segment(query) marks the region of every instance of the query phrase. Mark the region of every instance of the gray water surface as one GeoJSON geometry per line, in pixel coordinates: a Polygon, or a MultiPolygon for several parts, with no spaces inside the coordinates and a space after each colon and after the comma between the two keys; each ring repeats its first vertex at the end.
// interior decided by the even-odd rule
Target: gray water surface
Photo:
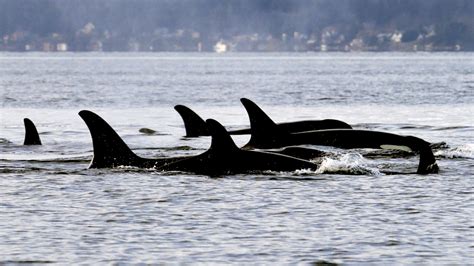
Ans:
{"type": "MultiPolygon", "coordinates": [[[[474,184],[472,176],[474,168],[474,57],[471,53],[249,54],[159,54],[135,53],[89,54],[1,53],[0,58],[0,85],[1,97],[0,120],[0,262],[75,263],[213,263],[258,264],[275,262],[280,264],[311,263],[322,261],[350,264],[472,264],[474,257],[474,184]],[[93,170],[87,168],[92,156],[92,145],[88,129],[77,114],[82,109],[93,110],[111,124],[136,153],[146,157],[165,157],[200,154],[210,146],[209,137],[186,139],[181,119],[172,107],[177,104],[186,104],[205,118],[215,118],[229,128],[248,127],[248,118],[239,100],[242,96],[255,100],[276,122],[331,118],[344,120],[358,129],[367,129],[417,136],[431,142],[446,142],[445,146],[434,149],[441,171],[438,175],[415,175],[418,157],[365,158],[361,150],[342,150],[319,146],[338,155],[320,159],[324,162],[317,171],[275,172],[247,175],[232,175],[215,178],[182,173],[129,168],[93,170]],[[23,117],[28,117],[36,123],[44,146],[23,146],[23,117]],[[143,127],[154,129],[160,134],[147,136],[138,132],[143,127]],[[384,175],[382,170],[394,170],[408,174],[384,175]]],[[[245,144],[249,136],[238,136],[233,139],[240,145],[245,144]]]]}

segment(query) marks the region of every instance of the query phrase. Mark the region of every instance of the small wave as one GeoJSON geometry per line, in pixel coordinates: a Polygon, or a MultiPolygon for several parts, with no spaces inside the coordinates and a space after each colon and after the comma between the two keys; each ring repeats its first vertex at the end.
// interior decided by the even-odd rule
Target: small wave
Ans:
{"type": "Polygon", "coordinates": [[[9,168],[0,168],[0,174],[19,174],[31,172],[37,172],[42,170],[41,168],[33,167],[11,167],[9,168]]]}
{"type": "Polygon", "coordinates": [[[90,161],[90,155],[73,155],[69,156],[69,155],[60,157],[56,154],[50,155],[35,155],[35,158],[31,158],[33,155],[25,154],[12,154],[5,158],[0,158],[0,162],[28,162],[49,163],[53,163],[57,162],[66,163],[77,163],[86,162],[90,161]]]}
{"type": "Polygon", "coordinates": [[[435,131],[454,130],[463,129],[472,129],[472,127],[470,126],[448,126],[446,127],[439,127],[432,129],[435,131]]]}
{"type": "Polygon", "coordinates": [[[153,171],[156,169],[152,168],[143,168],[135,166],[125,165],[121,165],[114,167],[117,169],[129,170],[136,171],[153,171]]]}
{"type": "Polygon", "coordinates": [[[5,97],[2,99],[6,102],[3,103],[12,102],[17,102],[18,100],[14,98],[9,97],[5,97]]]}
{"type": "Polygon", "coordinates": [[[367,160],[364,159],[361,154],[355,153],[350,153],[348,154],[344,154],[337,158],[331,158],[327,157],[323,159],[320,166],[316,171],[317,174],[329,173],[330,174],[345,174],[368,175],[382,175],[378,169],[368,166],[367,160]]]}
{"type": "Polygon", "coordinates": [[[411,124],[407,124],[405,125],[400,125],[399,128],[402,129],[433,129],[433,127],[428,125],[417,125],[411,124]]]}
{"type": "Polygon", "coordinates": [[[173,147],[161,147],[160,149],[167,151],[171,151],[184,150],[182,151],[191,150],[199,150],[201,149],[197,149],[189,146],[177,146],[173,147]]]}
{"type": "Polygon", "coordinates": [[[445,149],[449,148],[449,145],[445,142],[438,142],[436,143],[431,143],[430,146],[432,149],[445,149]]]}
{"type": "Polygon", "coordinates": [[[445,158],[470,158],[474,159],[474,144],[466,144],[460,146],[451,148],[444,150],[440,150],[435,152],[434,155],[437,156],[445,158]]]}
{"type": "Polygon", "coordinates": [[[6,265],[11,264],[15,265],[18,264],[30,264],[28,265],[35,264],[50,264],[55,263],[55,261],[43,260],[9,260],[5,261],[0,261],[0,263],[1,265],[8,264],[6,265]]]}
{"type": "Polygon", "coordinates": [[[0,144],[12,144],[12,142],[7,139],[3,138],[0,138],[0,144]]]}

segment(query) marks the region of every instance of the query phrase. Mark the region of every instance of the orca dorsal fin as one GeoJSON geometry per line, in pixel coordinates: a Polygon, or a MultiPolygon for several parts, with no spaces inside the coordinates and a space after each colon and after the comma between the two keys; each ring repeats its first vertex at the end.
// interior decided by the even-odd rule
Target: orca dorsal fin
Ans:
{"type": "Polygon", "coordinates": [[[141,159],[134,153],[130,149],[115,131],[106,121],[96,114],[87,110],[83,110],[79,112],[79,114],[89,128],[93,144],[93,158],[89,168],[110,168],[122,165],[130,166],[141,159]]]}
{"type": "Polygon", "coordinates": [[[284,133],[272,119],[258,106],[254,102],[250,100],[245,98],[241,98],[241,101],[245,108],[248,114],[250,122],[251,132],[251,137],[248,143],[243,148],[258,148],[275,147],[274,143],[276,143],[281,135],[284,133]]]}
{"type": "Polygon", "coordinates": [[[212,138],[211,144],[210,151],[219,153],[222,152],[226,152],[239,151],[240,149],[238,148],[228,132],[220,123],[213,119],[207,119],[206,124],[208,128],[212,138]]]}
{"type": "Polygon", "coordinates": [[[424,140],[417,137],[411,136],[405,136],[407,146],[411,149],[417,151],[419,154],[419,163],[417,171],[418,174],[423,174],[438,173],[439,169],[436,160],[429,143],[424,140]]]}
{"type": "Polygon", "coordinates": [[[183,120],[186,132],[186,137],[191,137],[208,136],[210,135],[206,123],[199,115],[189,108],[183,105],[177,105],[173,108],[179,113],[183,120]]]}
{"type": "Polygon", "coordinates": [[[25,133],[24,144],[25,145],[40,145],[42,144],[37,130],[34,124],[30,119],[26,118],[24,118],[25,133]]]}

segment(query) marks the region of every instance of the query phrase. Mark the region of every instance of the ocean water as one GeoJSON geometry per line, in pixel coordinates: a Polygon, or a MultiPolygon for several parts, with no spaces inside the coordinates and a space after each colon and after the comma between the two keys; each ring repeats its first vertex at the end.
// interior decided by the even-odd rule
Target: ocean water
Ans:
{"type": "MultiPolygon", "coordinates": [[[[284,264],[329,262],[347,264],[472,264],[474,259],[474,55],[470,53],[330,53],[300,54],[200,54],[99,53],[1,53],[0,59],[0,263],[155,263],[284,264]],[[318,171],[275,172],[215,177],[125,167],[116,169],[87,169],[93,153],[88,129],[77,113],[84,108],[96,112],[109,122],[129,146],[139,155],[152,158],[199,154],[209,147],[210,137],[185,138],[182,120],[172,106],[185,103],[204,118],[214,118],[231,129],[248,126],[248,117],[239,99],[243,97],[254,100],[277,122],[311,119],[340,119],[359,129],[377,130],[419,137],[433,143],[445,142],[434,150],[441,173],[430,175],[416,175],[417,157],[366,157],[363,150],[340,150],[327,147],[316,147],[334,152],[335,156],[320,159],[322,163],[318,171]],[[36,122],[43,146],[23,146],[25,116],[36,122]],[[139,132],[140,127],[158,131],[153,135],[146,135],[139,132]],[[406,174],[385,175],[383,170],[395,170],[406,174]]],[[[249,136],[237,136],[233,138],[239,146],[245,144],[249,136]]]]}

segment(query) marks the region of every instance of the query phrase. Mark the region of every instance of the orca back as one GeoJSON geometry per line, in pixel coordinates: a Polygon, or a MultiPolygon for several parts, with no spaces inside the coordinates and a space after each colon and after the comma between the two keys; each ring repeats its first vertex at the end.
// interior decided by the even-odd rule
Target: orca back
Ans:
{"type": "Polygon", "coordinates": [[[186,159],[163,165],[157,168],[158,170],[171,171],[178,171],[191,172],[197,174],[201,174],[213,176],[230,173],[233,173],[234,169],[232,166],[236,163],[235,157],[239,154],[240,150],[236,145],[224,127],[218,122],[212,119],[205,121],[211,135],[211,144],[209,149],[203,153],[186,159]]]}

